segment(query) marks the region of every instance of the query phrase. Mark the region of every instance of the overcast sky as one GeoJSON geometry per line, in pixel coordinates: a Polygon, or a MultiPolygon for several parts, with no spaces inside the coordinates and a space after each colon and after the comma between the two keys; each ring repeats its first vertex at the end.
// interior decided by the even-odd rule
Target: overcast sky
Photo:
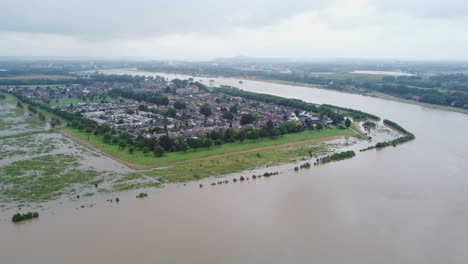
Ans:
{"type": "Polygon", "coordinates": [[[324,58],[376,58],[450,60],[468,60],[468,0],[251,0],[101,0],[8,0],[3,2],[0,9],[0,56],[70,56],[136,59],[186,59],[195,60],[234,56],[273,57],[305,59],[324,58]]]}

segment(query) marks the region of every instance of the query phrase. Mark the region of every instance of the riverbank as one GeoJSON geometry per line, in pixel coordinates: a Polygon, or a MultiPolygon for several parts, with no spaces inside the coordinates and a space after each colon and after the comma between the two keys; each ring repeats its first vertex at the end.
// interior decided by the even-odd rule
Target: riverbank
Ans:
{"type": "Polygon", "coordinates": [[[438,105],[420,102],[412,100],[409,100],[377,92],[372,92],[374,93],[367,93],[362,95],[364,95],[377,98],[395,101],[423,106],[432,108],[437,109],[456,112],[467,114],[468,114],[468,110],[463,109],[454,107],[438,105]]]}
{"type": "Polygon", "coordinates": [[[373,97],[382,99],[395,101],[404,103],[417,105],[443,110],[468,114],[468,110],[460,108],[440,105],[425,103],[412,100],[409,100],[377,92],[365,93],[346,91],[342,91],[328,88],[318,85],[314,85],[303,83],[299,83],[288,81],[276,80],[264,79],[242,78],[238,78],[247,80],[264,82],[271,83],[296,86],[321,89],[339,92],[344,93],[355,94],[373,97]]]}

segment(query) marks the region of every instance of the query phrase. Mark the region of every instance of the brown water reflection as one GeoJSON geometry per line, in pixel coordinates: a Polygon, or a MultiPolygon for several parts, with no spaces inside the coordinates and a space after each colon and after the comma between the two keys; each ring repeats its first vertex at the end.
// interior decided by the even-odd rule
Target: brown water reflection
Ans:
{"type": "Polygon", "coordinates": [[[364,110],[398,122],[417,136],[417,140],[394,148],[360,153],[353,159],[295,172],[286,172],[273,178],[218,186],[206,186],[200,189],[196,183],[151,193],[147,199],[137,200],[132,192],[121,198],[121,203],[97,202],[94,207],[76,210],[76,203],[59,209],[53,214],[45,214],[36,220],[19,226],[4,221],[0,223],[0,256],[3,263],[144,263],[464,263],[468,258],[468,142],[465,135],[468,130],[468,115],[354,95],[321,90],[246,81],[243,85],[244,89],[296,97],[319,103],[325,102],[364,110]]]}

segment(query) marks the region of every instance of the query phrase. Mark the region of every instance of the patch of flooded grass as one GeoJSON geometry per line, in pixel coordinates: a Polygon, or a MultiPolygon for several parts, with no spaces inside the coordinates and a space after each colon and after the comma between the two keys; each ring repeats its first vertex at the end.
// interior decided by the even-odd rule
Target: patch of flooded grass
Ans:
{"type": "Polygon", "coordinates": [[[295,158],[302,157],[310,157],[324,154],[329,152],[331,144],[320,144],[316,145],[310,145],[266,150],[254,153],[243,153],[230,156],[229,158],[217,156],[195,161],[187,162],[166,168],[162,169],[153,170],[145,172],[145,175],[153,177],[164,183],[173,182],[181,182],[193,180],[198,180],[207,177],[224,175],[262,167],[272,166],[290,162],[295,158]]]}
{"type": "Polygon", "coordinates": [[[17,161],[0,168],[0,183],[2,187],[0,193],[4,197],[13,201],[19,202],[46,201],[58,197],[74,189],[71,187],[77,184],[82,185],[90,185],[90,183],[101,177],[100,173],[94,170],[83,170],[75,168],[80,165],[76,157],[71,155],[57,154],[38,157],[30,159],[17,161]]]}

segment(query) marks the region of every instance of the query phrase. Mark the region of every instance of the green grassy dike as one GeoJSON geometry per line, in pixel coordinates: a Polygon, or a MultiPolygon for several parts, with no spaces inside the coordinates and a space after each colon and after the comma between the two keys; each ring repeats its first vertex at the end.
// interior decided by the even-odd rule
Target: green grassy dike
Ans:
{"type": "Polygon", "coordinates": [[[145,154],[137,149],[133,154],[120,149],[117,145],[107,144],[103,143],[101,136],[97,136],[69,127],[65,127],[58,131],[63,135],[84,146],[97,149],[114,159],[119,161],[134,169],[146,169],[162,167],[177,164],[184,162],[199,161],[203,159],[215,159],[221,156],[225,159],[229,159],[230,156],[273,149],[279,149],[323,141],[342,136],[356,136],[354,131],[347,129],[340,129],[333,127],[321,130],[309,130],[298,133],[288,134],[276,139],[260,139],[255,141],[249,140],[242,142],[229,143],[218,146],[215,145],[209,148],[201,148],[196,150],[190,149],[186,152],[167,152],[161,157],[155,157],[152,152],[145,154]]]}

